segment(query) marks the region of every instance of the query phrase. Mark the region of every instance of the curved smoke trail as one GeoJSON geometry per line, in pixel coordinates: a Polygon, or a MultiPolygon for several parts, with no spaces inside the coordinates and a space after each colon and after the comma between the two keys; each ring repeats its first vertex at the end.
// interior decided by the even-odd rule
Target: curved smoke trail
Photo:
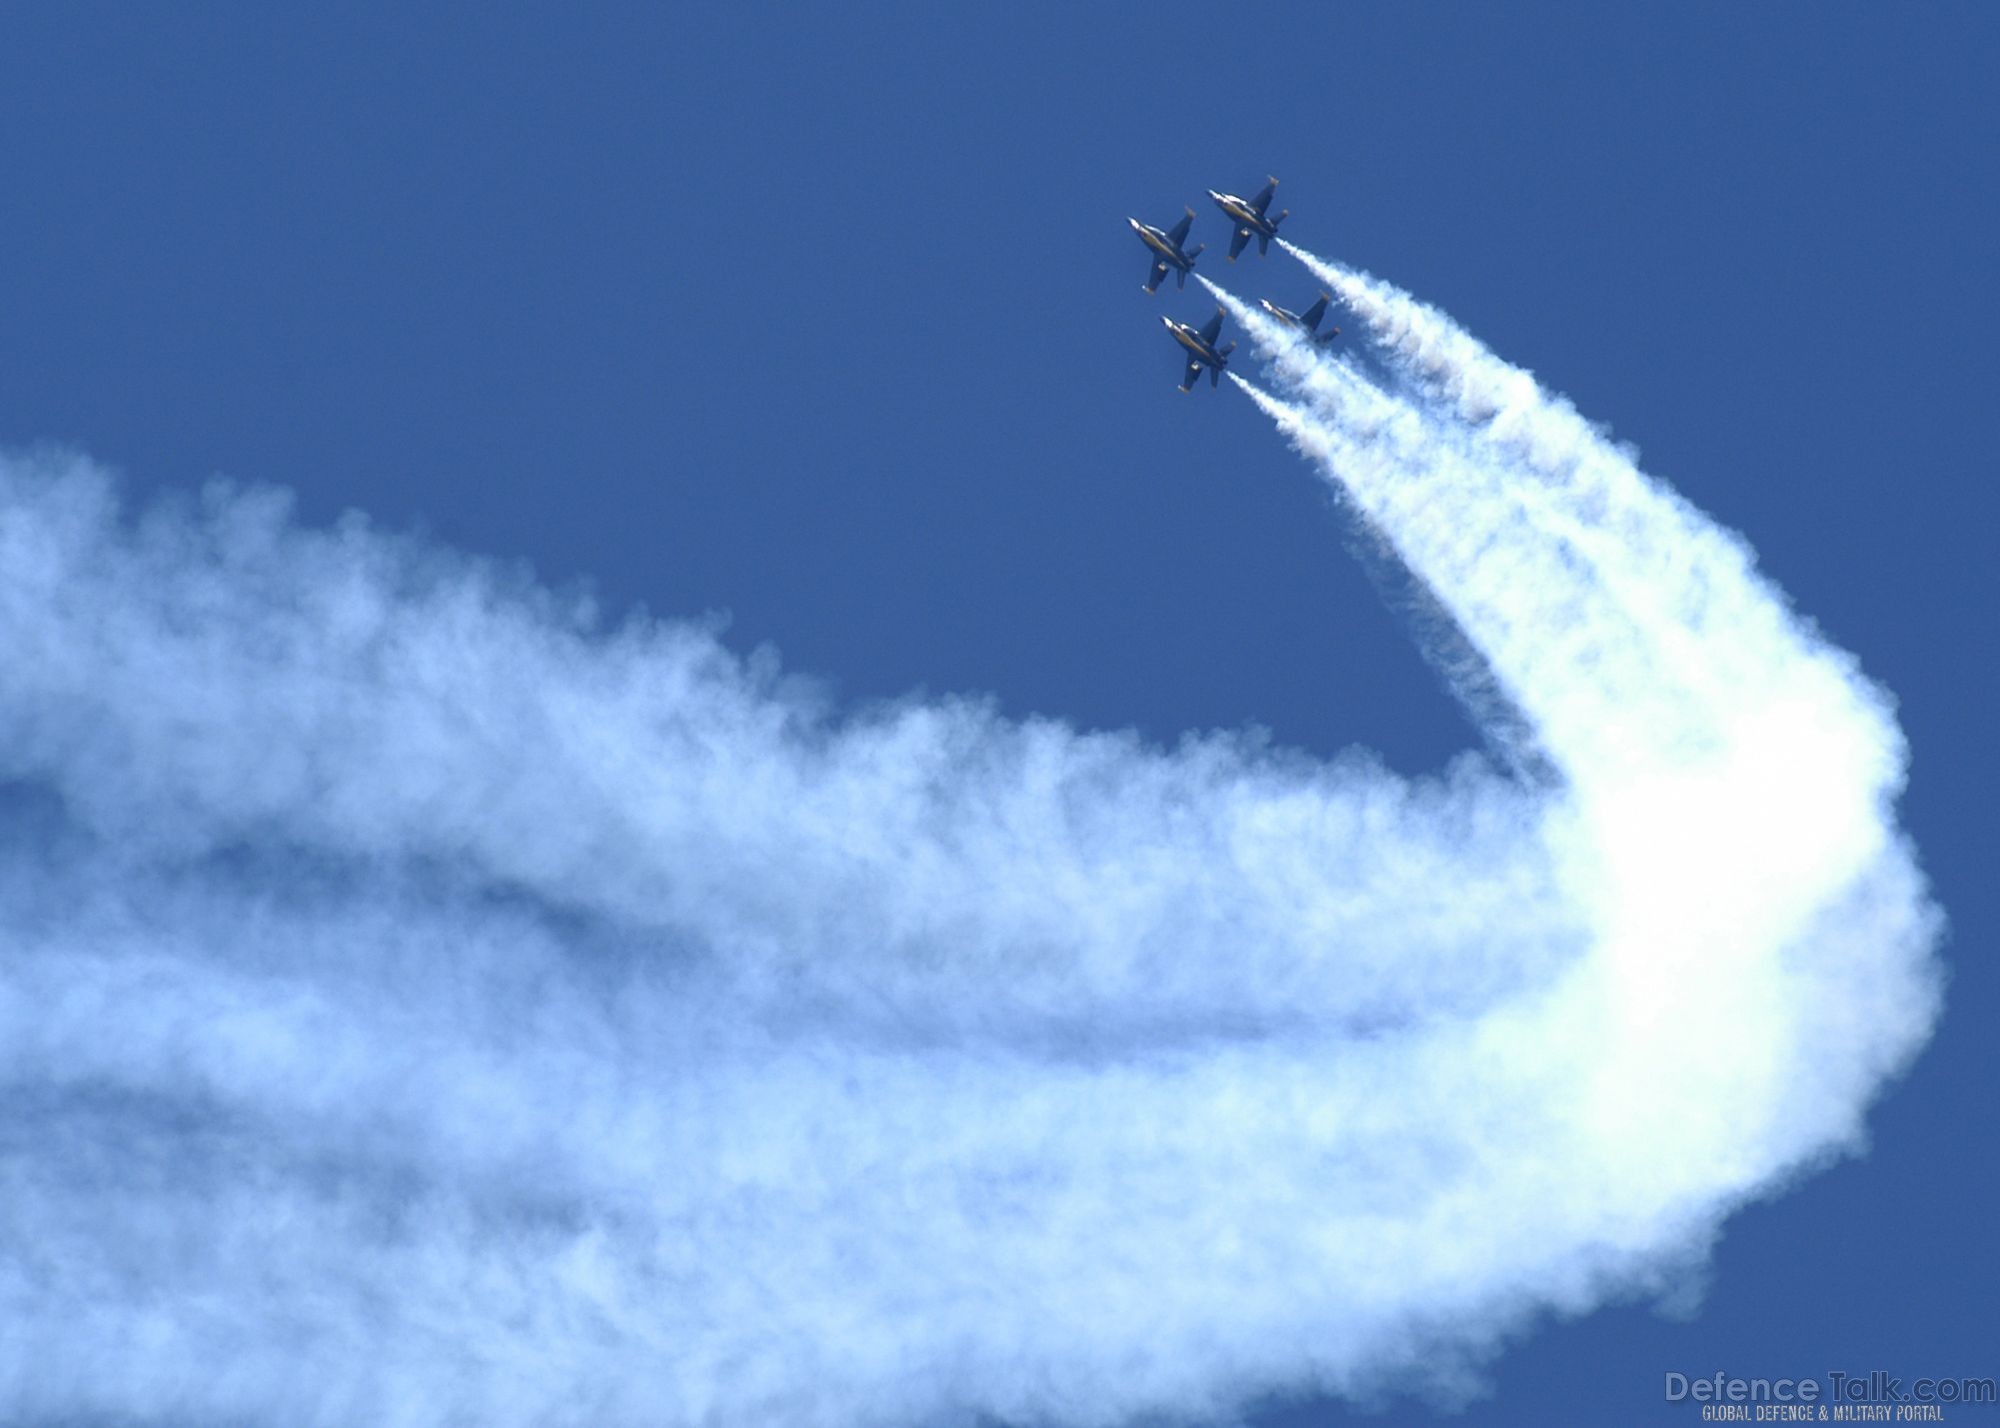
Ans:
{"type": "Polygon", "coordinates": [[[1527,1316],[1670,1287],[1732,1206],[1858,1140],[1868,1101],[1929,1034],[1935,914],[1891,817],[1903,753],[1885,698],[1787,612],[1740,548],[1439,317],[1372,280],[1328,269],[1401,364],[1403,390],[1314,357],[1244,312],[1294,402],[1252,394],[1345,491],[1458,621],[1563,778],[1529,789],[1472,760],[1411,785],[1358,758],[1327,766],[1223,737],[1166,750],[946,700],[840,714],[693,626],[614,629],[500,571],[365,528],[298,529],[277,496],[224,490],[132,520],[86,462],[48,455],[0,462],[0,945],[0,1062],[12,1108],[0,1147],[0,1417],[315,1423],[937,1424],[996,1417],[1107,1425],[1148,1410],[1199,1419],[1279,1386],[1351,1392],[1455,1377],[1527,1316]]]}

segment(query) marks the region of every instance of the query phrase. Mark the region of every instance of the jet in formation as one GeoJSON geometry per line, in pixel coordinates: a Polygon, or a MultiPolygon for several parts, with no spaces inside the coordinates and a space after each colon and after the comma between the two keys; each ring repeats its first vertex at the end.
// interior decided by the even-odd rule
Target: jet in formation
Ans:
{"type": "Polygon", "coordinates": [[[1200,328],[1163,315],[1162,320],[1177,341],[1189,354],[1187,369],[1179,390],[1190,393],[1205,367],[1208,371],[1212,387],[1219,386],[1219,377],[1226,368],[1228,355],[1237,345],[1233,342],[1219,348],[1215,345],[1224,320],[1225,310],[1218,306],[1213,317],[1200,328]]]}
{"type": "Polygon", "coordinates": [[[1190,250],[1184,250],[1183,246],[1196,213],[1189,207],[1182,219],[1169,230],[1163,231],[1128,217],[1128,223],[1154,255],[1149,275],[1143,287],[1149,293],[1154,293],[1171,267],[1177,274],[1177,288],[1184,289],[1187,276],[1205,245],[1197,244],[1190,250]]]}
{"type": "Polygon", "coordinates": [[[1321,292],[1317,301],[1302,314],[1292,312],[1265,299],[1259,299],[1259,306],[1269,315],[1283,325],[1296,331],[1307,341],[1317,344],[1327,343],[1339,334],[1340,328],[1336,326],[1323,333],[1318,333],[1318,326],[1324,315],[1331,297],[1329,293],[1321,292]]]}
{"type": "Polygon", "coordinates": [[[1255,197],[1247,200],[1239,197],[1210,190],[1210,197],[1235,226],[1228,254],[1230,261],[1235,261],[1251,237],[1257,237],[1261,255],[1268,255],[1269,242],[1276,234],[1278,225],[1288,214],[1289,210],[1282,210],[1274,217],[1267,216],[1268,206],[1274,195],[1278,179],[1267,176],[1267,183],[1255,197]]]}

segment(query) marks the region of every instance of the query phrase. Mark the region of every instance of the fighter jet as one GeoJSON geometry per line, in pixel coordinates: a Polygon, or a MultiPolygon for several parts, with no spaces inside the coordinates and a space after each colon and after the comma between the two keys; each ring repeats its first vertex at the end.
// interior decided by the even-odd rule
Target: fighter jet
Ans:
{"type": "Polygon", "coordinates": [[[1278,225],[1288,214],[1289,210],[1283,210],[1275,217],[1266,217],[1266,211],[1279,181],[1267,175],[1267,184],[1255,197],[1247,201],[1239,197],[1210,190],[1210,196],[1236,227],[1232,235],[1228,257],[1234,262],[1252,235],[1258,238],[1261,255],[1267,255],[1269,242],[1276,234],[1278,225]]]}
{"type": "Polygon", "coordinates": [[[1329,293],[1321,292],[1317,301],[1303,314],[1294,313],[1267,300],[1259,299],[1259,306],[1278,322],[1297,331],[1307,341],[1317,344],[1329,343],[1341,330],[1336,326],[1321,334],[1317,330],[1331,297],[1329,293]]]}
{"type": "Polygon", "coordinates": [[[1198,330],[1191,324],[1180,323],[1164,315],[1162,319],[1174,338],[1190,353],[1186,373],[1179,389],[1184,392],[1191,392],[1204,367],[1208,369],[1212,387],[1219,386],[1220,373],[1226,368],[1228,355],[1236,345],[1233,341],[1219,349],[1215,346],[1225,315],[1224,309],[1218,306],[1213,317],[1198,330]]]}
{"type": "Polygon", "coordinates": [[[1187,276],[1205,245],[1197,244],[1193,249],[1184,251],[1182,247],[1195,214],[1190,207],[1181,221],[1165,232],[1130,217],[1128,223],[1155,256],[1144,289],[1153,294],[1171,267],[1178,273],[1177,287],[1184,289],[1187,276]]]}

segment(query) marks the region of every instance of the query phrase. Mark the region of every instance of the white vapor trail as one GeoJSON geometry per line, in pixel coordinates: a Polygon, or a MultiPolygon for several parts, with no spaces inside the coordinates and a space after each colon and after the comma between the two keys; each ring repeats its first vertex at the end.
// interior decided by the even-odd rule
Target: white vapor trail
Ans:
{"type": "Polygon", "coordinates": [[[736,660],[702,627],[634,622],[613,630],[517,576],[349,521],[304,530],[276,494],[225,488],[132,517],[88,462],[43,452],[0,464],[0,1065],[11,1103],[0,1166],[0,1419],[31,1422],[116,1414],[139,1422],[877,1425],[1222,1418],[1269,1390],[1466,1392],[1479,1359],[1537,1314],[1684,1288],[1729,1209],[1860,1143],[1866,1106],[1925,1040],[1936,1012],[1935,913],[1891,813],[1904,755],[1885,697],[1789,613],[1741,548],[1443,319],[1383,284],[1326,268],[1400,364],[1405,393],[1237,308],[1290,400],[1241,384],[1347,495],[1457,622],[1562,777],[1532,788],[1472,758],[1411,784],[1358,755],[1328,765],[1221,735],[1166,749],[949,700],[838,712],[763,657],[736,660]]]}

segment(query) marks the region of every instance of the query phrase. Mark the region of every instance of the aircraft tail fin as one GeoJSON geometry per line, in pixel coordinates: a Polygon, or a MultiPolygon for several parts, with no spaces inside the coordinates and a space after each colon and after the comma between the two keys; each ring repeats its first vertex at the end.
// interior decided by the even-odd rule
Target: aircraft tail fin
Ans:
{"type": "Polygon", "coordinates": [[[1302,314],[1301,321],[1308,332],[1317,333],[1318,326],[1326,311],[1330,297],[1323,292],[1316,302],[1302,314]]]}

